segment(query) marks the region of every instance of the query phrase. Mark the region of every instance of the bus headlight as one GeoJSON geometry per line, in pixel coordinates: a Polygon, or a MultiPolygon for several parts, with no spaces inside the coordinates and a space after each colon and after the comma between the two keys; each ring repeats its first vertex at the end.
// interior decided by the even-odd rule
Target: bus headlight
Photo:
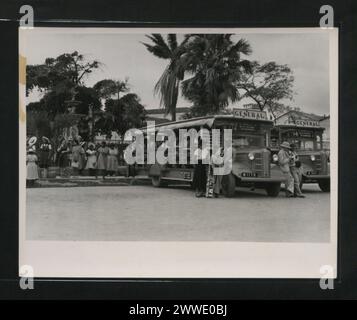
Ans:
{"type": "Polygon", "coordinates": [[[255,156],[254,158],[254,153],[249,153],[248,156],[249,160],[252,160],[250,161],[254,160],[255,156]]]}
{"type": "Polygon", "coordinates": [[[272,158],[273,162],[277,162],[278,160],[278,155],[276,154],[274,154],[272,158]]]}
{"type": "Polygon", "coordinates": [[[315,155],[311,155],[310,157],[311,161],[315,161],[316,160],[315,155]]]}

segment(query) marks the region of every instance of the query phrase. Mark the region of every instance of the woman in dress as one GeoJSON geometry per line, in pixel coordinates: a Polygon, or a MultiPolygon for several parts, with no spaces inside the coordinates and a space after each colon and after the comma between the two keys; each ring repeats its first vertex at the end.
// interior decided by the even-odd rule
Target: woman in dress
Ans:
{"type": "Polygon", "coordinates": [[[97,151],[98,152],[97,167],[97,168],[102,176],[104,180],[105,178],[107,167],[107,156],[109,152],[109,148],[106,146],[106,142],[104,141],[103,141],[97,151]]]}
{"type": "Polygon", "coordinates": [[[85,152],[83,148],[80,144],[78,140],[74,140],[74,144],[72,147],[72,160],[71,165],[73,169],[75,174],[81,174],[84,166],[84,156],[85,152]]]}
{"type": "Polygon", "coordinates": [[[88,169],[90,177],[91,176],[95,176],[97,179],[97,174],[96,170],[97,166],[97,152],[95,149],[95,148],[94,144],[90,143],[88,149],[86,150],[87,160],[86,169],[88,169]]]}
{"type": "Polygon", "coordinates": [[[107,158],[107,172],[112,176],[116,174],[118,170],[118,150],[112,142],[109,147],[109,152],[107,158]]]}
{"type": "Polygon", "coordinates": [[[50,159],[52,147],[50,141],[47,137],[43,136],[42,139],[42,141],[39,148],[39,166],[43,171],[43,178],[47,178],[48,170],[48,168],[50,164],[50,159]]]}
{"type": "Polygon", "coordinates": [[[200,137],[198,140],[198,147],[194,153],[194,157],[197,158],[198,162],[195,166],[194,171],[193,182],[193,186],[195,190],[195,193],[196,197],[201,197],[205,195],[206,193],[207,180],[208,162],[207,162],[209,158],[209,152],[206,148],[202,149],[202,140],[200,137]]]}
{"type": "Polygon", "coordinates": [[[62,176],[64,173],[65,168],[67,167],[69,163],[68,159],[68,155],[70,152],[70,150],[68,144],[64,138],[63,138],[61,142],[59,147],[57,149],[58,160],[58,164],[60,168],[60,175],[62,176]]]}
{"type": "Polygon", "coordinates": [[[27,174],[27,186],[31,187],[32,186],[33,186],[35,182],[39,177],[38,172],[38,168],[37,163],[38,159],[34,151],[33,150],[29,150],[29,151],[26,158],[27,174]]]}

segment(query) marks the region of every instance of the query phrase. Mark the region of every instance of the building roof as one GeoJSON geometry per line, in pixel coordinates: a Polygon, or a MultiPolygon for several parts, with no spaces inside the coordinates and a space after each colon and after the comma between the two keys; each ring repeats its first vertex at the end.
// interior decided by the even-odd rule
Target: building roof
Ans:
{"type": "Polygon", "coordinates": [[[298,114],[298,115],[306,117],[311,119],[312,120],[319,121],[325,118],[325,116],[322,116],[311,113],[308,113],[296,110],[291,110],[278,116],[275,120],[276,120],[282,117],[292,113],[298,114]]]}
{"type": "MultiPolygon", "coordinates": [[[[165,109],[163,108],[157,108],[155,109],[146,109],[147,114],[161,114],[165,112],[165,109]]],[[[182,107],[180,108],[176,108],[176,113],[185,113],[190,111],[190,108],[188,107],[182,107]]]]}
{"type": "Polygon", "coordinates": [[[149,116],[146,116],[146,121],[155,121],[156,124],[161,124],[171,122],[170,120],[162,118],[149,116]]]}

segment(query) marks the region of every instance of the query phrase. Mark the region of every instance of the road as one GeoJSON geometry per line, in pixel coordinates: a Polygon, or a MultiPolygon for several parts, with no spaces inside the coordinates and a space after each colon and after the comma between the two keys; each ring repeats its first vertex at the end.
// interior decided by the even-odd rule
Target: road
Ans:
{"type": "Polygon", "coordinates": [[[253,192],[238,188],[235,198],[221,198],[217,199],[195,198],[193,192],[187,187],[179,186],[164,188],[156,188],[141,185],[105,187],[32,188],[27,190],[26,239],[31,240],[136,241],[253,241],[276,242],[329,242],[330,214],[330,194],[321,192],[315,184],[304,186],[306,198],[285,198],[283,192],[276,198],[268,198],[262,190],[253,192]]]}

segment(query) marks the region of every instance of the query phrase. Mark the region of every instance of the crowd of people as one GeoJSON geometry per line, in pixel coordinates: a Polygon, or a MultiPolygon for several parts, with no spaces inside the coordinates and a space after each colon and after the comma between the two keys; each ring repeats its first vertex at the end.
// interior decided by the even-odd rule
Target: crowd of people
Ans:
{"type": "MultiPolygon", "coordinates": [[[[119,154],[118,146],[113,143],[107,143],[104,141],[96,145],[91,142],[86,142],[76,139],[69,141],[62,139],[55,151],[48,137],[42,137],[38,145],[36,136],[27,140],[27,156],[26,160],[27,168],[27,183],[30,187],[39,177],[39,168],[41,169],[43,178],[47,178],[48,168],[52,162],[58,165],[60,169],[59,175],[62,176],[66,168],[71,167],[73,175],[83,175],[83,170],[87,170],[90,176],[96,177],[101,176],[104,180],[106,176],[113,176],[117,174],[119,166],[118,158],[119,154]]],[[[198,149],[194,152],[199,162],[195,166],[194,172],[193,185],[196,197],[218,197],[221,192],[223,177],[212,173],[214,165],[218,161],[213,161],[209,165],[205,159],[211,158],[209,150],[203,149],[201,140],[199,140],[198,149]]],[[[285,191],[287,197],[297,197],[304,198],[300,186],[302,177],[301,164],[296,153],[295,146],[285,141],[280,146],[280,150],[278,153],[278,164],[285,178],[285,191]]],[[[223,158],[223,149],[220,148],[212,157],[223,158]]]]}
{"type": "Polygon", "coordinates": [[[48,178],[48,169],[51,165],[59,167],[59,176],[65,175],[65,171],[68,167],[72,167],[72,176],[82,175],[85,169],[92,176],[98,177],[100,175],[105,179],[106,176],[113,176],[118,173],[119,165],[119,149],[117,144],[113,143],[102,142],[97,144],[90,142],[85,142],[80,139],[69,140],[61,139],[57,148],[54,148],[50,141],[47,137],[42,137],[39,144],[36,137],[31,137],[27,142],[27,156],[26,160],[27,168],[27,177],[28,185],[33,185],[35,180],[39,179],[39,168],[41,171],[41,178],[48,178]]]}

